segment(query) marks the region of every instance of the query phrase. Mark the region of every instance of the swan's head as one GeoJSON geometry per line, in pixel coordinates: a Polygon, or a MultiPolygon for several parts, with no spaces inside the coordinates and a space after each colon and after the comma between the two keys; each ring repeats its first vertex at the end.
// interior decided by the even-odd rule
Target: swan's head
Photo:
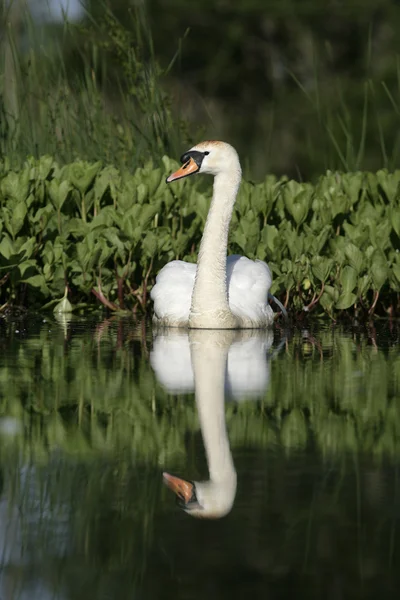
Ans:
{"type": "Polygon", "coordinates": [[[183,154],[181,158],[182,166],[175,172],[170,175],[166,180],[167,183],[198,173],[210,174],[214,176],[224,173],[229,175],[236,174],[241,175],[241,169],[238,155],[235,149],[227,143],[219,141],[206,141],[198,144],[183,154]]]}
{"type": "Polygon", "coordinates": [[[214,481],[198,482],[190,481],[176,477],[167,473],[163,473],[163,479],[165,484],[176,494],[178,506],[193,517],[207,519],[218,519],[227,515],[231,510],[235,499],[237,483],[236,472],[232,471],[223,481],[216,482],[214,481]]]}

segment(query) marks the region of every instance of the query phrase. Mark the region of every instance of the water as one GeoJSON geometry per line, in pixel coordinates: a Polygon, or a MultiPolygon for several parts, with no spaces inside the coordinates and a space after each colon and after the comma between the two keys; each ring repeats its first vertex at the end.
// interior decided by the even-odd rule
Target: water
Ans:
{"type": "Polygon", "coordinates": [[[24,600],[183,598],[293,598],[398,598],[400,555],[399,537],[400,379],[399,325],[386,323],[346,330],[327,325],[269,333],[197,332],[152,332],[148,326],[121,319],[57,321],[34,316],[26,319],[0,322],[0,598],[24,600]],[[163,484],[163,472],[179,479],[165,478],[172,489],[163,484]]]}

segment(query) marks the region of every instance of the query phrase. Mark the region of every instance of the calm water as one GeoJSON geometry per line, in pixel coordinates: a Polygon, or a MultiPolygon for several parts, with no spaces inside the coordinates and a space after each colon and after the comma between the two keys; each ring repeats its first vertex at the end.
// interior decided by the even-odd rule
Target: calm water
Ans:
{"type": "Polygon", "coordinates": [[[329,325],[269,333],[195,332],[152,332],[146,325],[120,319],[58,322],[52,317],[34,316],[24,320],[0,321],[0,599],[188,599],[297,598],[397,598],[400,580],[400,377],[399,324],[384,323],[368,328],[337,329],[329,325]],[[186,480],[187,506],[163,482],[163,471],[186,480]]]}

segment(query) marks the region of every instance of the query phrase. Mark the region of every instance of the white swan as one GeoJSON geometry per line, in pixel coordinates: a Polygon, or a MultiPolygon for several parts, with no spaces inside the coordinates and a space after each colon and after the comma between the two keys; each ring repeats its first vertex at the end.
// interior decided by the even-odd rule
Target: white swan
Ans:
{"type": "Polygon", "coordinates": [[[233,147],[224,142],[208,141],[195,146],[181,157],[182,167],[166,179],[168,183],[195,173],[206,173],[214,176],[213,196],[200,247],[197,265],[177,260],[168,263],[159,273],[151,293],[151,297],[154,303],[154,322],[162,326],[216,329],[263,328],[273,324],[273,312],[268,303],[268,295],[272,280],[270,269],[265,262],[235,255],[227,257],[228,232],[233,209],[241,179],[241,167],[237,153],[233,147]]]}
{"type": "Polygon", "coordinates": [[[150,359],[158,380],[172,393],[185,392],[195,389],[196,402],[209,470],[209,480],[201,482],[189,481],[167,473],[163,474],[165,484],[175,492],[182,508],[192,516],[203,518],[222,518],[232,509],[236,493],[237,478],[225,425],[225,410],[224,403],[226,390],[241,397],[248,395],[254,396],[263,394],[269,382],[269,363],[267,359],[267,351],[271,347],[273,339],[272,332],[199,331],[181,332],[166,330],[156,336],[150,359]]]}

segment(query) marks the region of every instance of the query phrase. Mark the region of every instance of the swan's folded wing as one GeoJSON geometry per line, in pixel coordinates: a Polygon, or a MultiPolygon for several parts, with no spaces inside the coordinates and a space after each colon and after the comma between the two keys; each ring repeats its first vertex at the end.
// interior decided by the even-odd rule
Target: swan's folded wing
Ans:
{"type": "Polygon", "coordinates": [[[177,323],[188,320],[195,277],[197,265],[195,264],[177,260],[169,263],[160,271],[156,278],[156,282],[151,291],[151,297],[154,303],[154,312],[157,319],[163,320],[167,319],[177,323]]]}
{"type": "Polygon", "coordinates": [[[272,281],[271,271],[265,262],[258,260],[254,261],[242,256],[234,255],[227,258],[227,272],[229,303],[233,313],[239,316],[245,316],[255,321],[259,320],[261,316],[265,314],[265,310],[269,310],[268,299],[268,294],[272,281]]]}

